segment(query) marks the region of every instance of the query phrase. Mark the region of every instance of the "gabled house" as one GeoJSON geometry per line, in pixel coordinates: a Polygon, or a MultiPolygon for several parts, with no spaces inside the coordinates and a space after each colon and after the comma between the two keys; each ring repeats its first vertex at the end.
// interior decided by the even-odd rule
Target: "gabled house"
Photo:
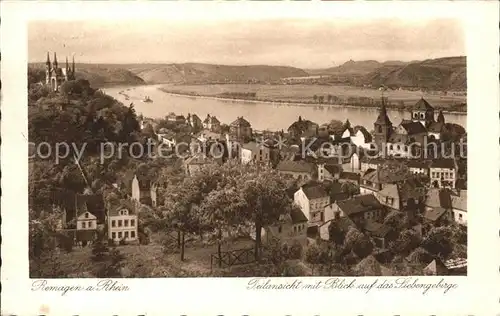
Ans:
{"type": "Polygon", "coordinates": [[[246,164],[252,162],[262,164],[269,164],[271,159],[271,151],[269,147],[264,144],[258,144],[257,142],[251,141],[240,146],[240,159],[243,164],[246,164]]]}
{"type": "Polygon", "coordinates": [[[319,125],[309,120],[303,119],[299,116],[298,120],[293,123],[289,126],[287,130],[290,137],[292,138],[296,138],[297,139],[306,136],[316,136],[318,132],[319,126],[319,125]]]}
{"type": "Polygon", "coordinates": [[[288,160],[283,160],[278,163],[276,169],[279,174],[285,176],[289,177],[293,177],[294,179],[298,180],[299,185],[304,184],[311,180],[315,179],[316,172],[315,164],[301,160],[296,161],[288,160]]]}
{"type": "Polygon", "coordinates": [[[200,152],[184,160],[183,164],[186,175],[191,176],[195,175],[198,172],[204,167],[213,164],[222,163],[222,158],[212,158],[208,156],[204,153],[200,152]]]}
{"type": "Polygon", "coordinates": [[[451,203],[451,199],[450,192],[447,190],[432,188],[427,191],[425,206],[425,210],[423,216],[424,222],[431,225],[436,226],[440,226],[449,222],[450,220],[451,203]]]}
{"type": "Polygon", "coordinates": [[[190,126],[195,130],[199,130],[203,128],[203,123],[201,119],[195,114],[192,114],[188,113],[188,115],[186,119],[186,123],[190,126]]]}
{"type": "Polygon", "coordinates": [[[246,120],[242,117],[239,117],[229,125],[230,129],[229,133],[232,136],[238,141],[243,143],[249,141],[252,137],[252,131],[251,124],[246,120]]]}
{"type": "Polygon", "coordinates": [[[354,127],[354,135],[351,135],[350,138],[351,142],[358,147],[361,147],[367,149],[371,148],[371,144],[373,140],[372,136],[363,126],[359,126],[359,125],[354,127]]]}
{"type": "Polygon", "coordinates": [[[385,185],[382,190],[374,193],[375,197],[379,200],[380,203],[394,210],[401,211],[413,207],[412,211],[416,211],[422,207],[426,198],[425,187],[415,179],[408,179],[407,181],[395,183],[389,183],[385,185]]]}
{"type": "Polygon", "coordinates": [[[433,160],[429,167],[429,171],[430,185],[436,188],[449,188],[454,189],[455,187],[457,176],[457,165],[454,159],[450,158],[446,159],[437,159],[433,160]]]}
{"type": "Polygon", "coordinates": [[[203,128],[206,129],[210,130],[214,132],[220,132],[221,130],[221,122],[214,116],[210,116],[210,114],[207,114],[207,116],[203,122],[203,128]]]}
{"type": "Polygon", "coordinates": [[[307,217],[309,226],[317,226],[323,223],[325,219],[324,209],[326,205],[330,204],[330,197],[322,185],[317,183],[309,183],[304,185],[298,190],[294,193],[294,201],[300,208],[306,217],[307,217]]]}
{"type": "Polygon", "coordinates": [[[340,177],[341,172],[342,174],[342,168],[340,165],[336,164],[330,164],[323,162],[318,162],[317,167],[318,181],[320,182],[327,181],[331,181],[338,180],[340,177]]]}
{"type": "Polygon", "coordinates": [[[272,239],[276,239],[283,243],[292,244],[295,242],[301,243],[299,244],[304,245],[307,243],[307,237],[308,219],[300,209],[296,208],[292,208],[291,212],[285,216],[282,217],[279,222],[275,225],[269,226],[264,229],[264,233],[262,239],[268,242],[272,239]]]}
{"type": "Polygon", "coordinates": [[[103,197],[101,194],[76,194],[64,200],[64,209],[62,221],[62,228],[67,229],[88,229],[89,222],[92,222],[92,229],[96,229],[98,225],[104,225],[106,221],[106,210],[103,197]]]}
{"type": "Polygon", "coordinates": [[[410,172],[416,175],[422,175],[429,176],[429,173],[430,161],[420,160],[416,160],[410,159],[412,160],[408,160],[407,165],[409,169],[410,172]]]}
{"type": "Polygon", "coordinates": [[[454,221],[460,225],[467,226],[467,190],[459,190],[455,193],[454,191],[451,195],[452,216],[454,221]]]}
{"type": "Polygon", "coordinates": [[[108,220],[108,238],[115,242],[119,242],[123,240],[127,242],[136,241],[138,238],[138,218],[137,214],[135,214],[133,206],[128,206],[120,205],[112,207],[109,211],[108,220]]]}
{"type": "Polygon", "coordinates": [[[381,223],[373,221],[367,221],[362,228],[363,232],[367,234],[373,241],[376,247],[381,248],[387,248],[389,243],[390,242],[396,240],[398,236],[397,232],[396,232],[390,227],[381,223]]]}
{"type": "Polygon", "coordinates": [[[384,218],[386,211],[384,207],[372,194],[360,195],[350,199],[337,201],[333,204],[328,206],[329,209],[324,212],[333,214],[333,219],[338,219],[344,217],[349,217],[357,225],[361,227],[368,221],[380,221],[384,218]]]}

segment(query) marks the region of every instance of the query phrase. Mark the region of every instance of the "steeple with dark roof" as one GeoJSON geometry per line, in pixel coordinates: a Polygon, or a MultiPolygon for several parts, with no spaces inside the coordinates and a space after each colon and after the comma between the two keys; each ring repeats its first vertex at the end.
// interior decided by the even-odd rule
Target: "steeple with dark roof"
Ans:
{"type": "Polygon", "coordinates": [[[377,149],[381,150],[383,146],[388,140],[392,132],[392,123],[388,117],[384,99],[382,97],[382,103],[380,111],[378,116],[374,124],[374,142],[380,147],[377,149]]]}
{"type": "Polygon", "coordinates": [[[54,68],[58,68],[58,65],[56,53],[54,51],[54,59],[53,64],[54,68]]]}

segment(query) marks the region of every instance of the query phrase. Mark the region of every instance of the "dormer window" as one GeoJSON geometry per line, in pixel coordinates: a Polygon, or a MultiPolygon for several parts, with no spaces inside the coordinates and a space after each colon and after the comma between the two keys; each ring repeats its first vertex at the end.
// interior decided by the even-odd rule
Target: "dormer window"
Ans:
{"type": "Polygon", "coordinates": [[[87,213],[89,212],[85,213],[85,218],[89,218],[89,213],[87,213]]]}

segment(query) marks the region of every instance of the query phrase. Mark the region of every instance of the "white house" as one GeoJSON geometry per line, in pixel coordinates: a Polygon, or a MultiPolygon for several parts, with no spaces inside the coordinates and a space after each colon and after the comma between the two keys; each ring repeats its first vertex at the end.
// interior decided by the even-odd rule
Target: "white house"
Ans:
{"type": "Polygon", "coordinates": [[[93,230],[97,229],[97,217],[88,211],[86,211],[82,213],[77,217],[77,227],[76,225],[77,230],[93,230]]]}
{"type": "Polygon", "coordinates": [[[244,164],[248,163],[252,161],[256,163],[268,164],[270,161],[270,149],[266,146],[262,144],[259,144],[255,142],[249,142],[242,145],[240,150],[240,154],[241,162],[244,164]]]}
{"type": "Polygon", "coordinates": [[[430,163],[426,161],[414,160],[409,160],[407,163],[410,172],[414,174],[419,174],[428,176],[429,174],[429,169],[430,163]]]}
{"type": "Polygon", "coordinates": [[[430,185],[433,187],[444,188],[448,188],[455,189],[457,166],[454,159],[439,159],[433,160],[429,168],[430,185]]]}
{"type": "Polygon", "coordinates": [[[461,225],[466,226],[467,226],[467,191],[465,190],[461,190],[456,193],[451,195],[452,216],[455,222],[461,225]]]}
{"type": "Polygon", "coordinates": [[[315,226],[324,223],[325,219],[324,209],[326,205],[330,204],[330,197],[321,184],[314,183],[310,183],[304,185],[298,190],[294,194],[294,201],[300,208],[308,220],[309,226],[315,226]]]}
{"type": "Polygon", "coordinates": [[[351,142],[357,146],[357,147],[361,147],[366,149],[370,149],[371,147],[372,137],[370,133],[366,131],[365,127],[359,126],[355,126],[354,129],[354,134],[350,136],[351,142]]]}
{"type": "Polygon", "coordinates": [[[109,211],[108,222],[108,238],[116,242],[123,240],[128,242],[132,241],[136,241],[138,238],[138,219],[137,215],[132,212],[131,208],[127,208],[122,206],[116,208],[109,211]]]}

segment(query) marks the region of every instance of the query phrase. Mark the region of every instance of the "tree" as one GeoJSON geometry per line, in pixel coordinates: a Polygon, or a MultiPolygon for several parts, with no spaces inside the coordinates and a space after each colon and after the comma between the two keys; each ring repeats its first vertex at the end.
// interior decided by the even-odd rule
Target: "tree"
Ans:
{"type": "Polygon", "coordinates": [[[343,230],[339,227],[335,221],[330,222],[329,231],[329,235],[330,241],[334,242],[337,245],[342,245],[344,244],[345,236],[346,235],[343,230]]]}
{"type": "Polygon", "coordinates": [[[452,237],[453,235],[452,230],[448,227],[442,226],[444,227],[438,227],[432,228],[422,242],[422,247],[428,251],[433,255],[446,259],[453,251],[452,237]]]}
{"type": "Polygon", "coordinates": [[[255,226],[255,256],[258,261],[260,257],[259,252],[261,245],[261,232],[262,228],[277,223],[283,215],[289,214],[294,203],[283,189],[286,184],[276,171],[268,167],[255,166],[253,171],[242,175],[240,186],[241,197],[245,204],[242,208],[241,215],[255,226]]]}
{"type": "Polygon", "coordinates": [[[419,246],[421,242],[421,239],[417,233],[417,232],[411,229],[407,229],[402,231],[396,241],[390,244],[390,249],[395,253],[405,255],[409,254],[412,250],[419,246]]]}
{"type": "Polygon", "coordinates": [[[108,258],[109,252],[108,246],[104,243],[104,238],[102,234],[98,236],[97,240],[93,245],[91,259],[92,261],[99,262],[105,261],[108,258]]]}
{"type": "Polygon", "coordinates": [[[314,102],[317,102],[318,98],[317,94],[316,96],[315,94],[313,97],[314,102]]]}
{"type": "Polygon", "coordinates": [[[324,96],[319,96],[318,99],[319,103],[324,103],[324,96]]]}
{"type": "Polygon", "coordinates": [[[240,198],[234,187],[221,187],[214,191],[210,192],[203,202],[202,210],[207,226],[212,227],[217,231],[217,236],[218,246],[217,248],[219,261],[217,262],[220,268],[222,265],[222,254],[221,247],[223,235],[223,230],[240,223],[241,221],[237,213],[243,203],[240,198]]]}
{"type": "Polygon", "coordinates": [[[332,103],[333,96],[330,94],[329,93],[327,97],[328,103],[332,103]]]}
{"type": "Polygon", "coordinates": [[[110,254],[109,259],[105,262],[103,264],[100,268],[97,273],[97,278],[118,278],[122,276],[121,270],[124,257],[118,249],[113,249],[110,254]]]}

